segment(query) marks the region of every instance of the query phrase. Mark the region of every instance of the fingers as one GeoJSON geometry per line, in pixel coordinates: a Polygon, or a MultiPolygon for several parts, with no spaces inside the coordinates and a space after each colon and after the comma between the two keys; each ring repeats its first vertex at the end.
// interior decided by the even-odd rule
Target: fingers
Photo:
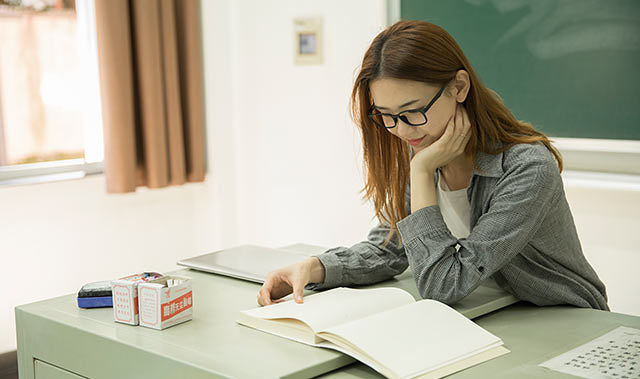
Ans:
{"type": "Polygon", "coordinates": [[[297,279],[291,280],[287,277],[284,277],[284,280],[290,285],[293,290],[294,300],[298,303],[303,303],[303,290],[304,284],[299,282],[297,279]]]}
{"type": "Polygon", "coordinates": [[[298,283],[298,284],[294,286],[294,298],[297,303],[303,303],[303,288],[304,286],[298,283]]]}
{"type": "Polygon", "coordinates": [[[264,291],[265,290],[261,289],[257,297],[257,301],[258,305],[263,306],[275,304],[280,303],[284,301],[284,299],[272,299],[269,293],[264,292],[264,291]]]}
{"type": "Polygon", "coordinates": [[[273,287],[273,278],[268,274],[267,277],[263,285],[260,289],[257,297],[258,305],[263,306],[272,304],[271,295],[271,290],[273,287]]]}
{"type": "Polygon", "coordinates": [[[469,134],[471,124],[469,119],[468,114],[465,108],[464,107],[460,107],[462,108],[462,114],[464,119],[465,129],[465,134],[469,134]]]}
{"type": "Polygon", "coordinates": [[[445,129],[445,131],[439,140],[442,140],[441,143],[449,142],[450,139],[454,136],[455,122],[455,111],[454,113],[447,123],[445,129]]]}
{"type": "Polygon", "coordinates": [[[463,133],[464,125],[464,120],[461,113],[461,106],[459,103],[456,105],[455,116],[455,133],[456,137],[458,137],[463,133]]]}
{"type": "Polygon", "coordinates": [[[470,123],[467,112],[461,104],[458,104],[456,110],[456,142],[457,142],[455,147],[457,151],[462,151],[470,138],[470,123]]]}
{"type": "Polygon", "coordinates": [[[472,132],[471,129],[471,123],[467,112],[466,109],[462,108],[462,116],[463,114],[465,128],[463,133],[465,134],[464,144],[466,147],[466,143],[470,140],[472,132]]]}
{"type": "Polygon", "coordinates": [[[283,297],[293,292],[293,297],[297,303],[303,303],[303,293],[304,287],[309,281],[308,269],[306,265],[296,264],[268,273],[264,283],[257,296],[257,303],[262,306],[279,303],[284,301],[283,297]]]}
{"type": "MultiPolygon", "coordinates": [[[[286,301],[283,299],[273,299],[271,293],[272,285],[273,281],[265,281],[259,292],[257,296],[257,302],[260,306],[264,306],[269,305],[280,303],[286,301]]],[[[304,284],[300,284],[291,287],[294,287],[294,298],[297,303],[303,303],[303,294],[304,284]]],[[[285,282],[290,282],[286,279],[285,277],[285,282]]]]}
{"type": "Polygon", "coordinates": [[[269,272],[266,277],[262,287],[260,288],[258,296],[258,305],[264,306],[274,304],[280,302],[280,301],[273,299],[273,296],[279,298],[283,296],[280,294],[282,291],[282,280],[281,276],[273,272],[269,272]]]}

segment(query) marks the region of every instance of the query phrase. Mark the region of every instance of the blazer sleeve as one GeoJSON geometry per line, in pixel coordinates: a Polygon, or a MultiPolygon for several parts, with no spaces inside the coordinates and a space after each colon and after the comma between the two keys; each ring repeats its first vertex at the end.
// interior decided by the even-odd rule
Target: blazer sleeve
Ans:
{"type": "Polygon", "coordinates": [[[422,298],[431,298],[451,305],[469,294],[483,281],[499,270],[524,248],[535,234],[548,213],[551,206],[561,192],[562,180],[555,160],[544,157],[538,157],[512,164],[498,181],[490,197],[487,211],[480,217],[467,238],[458,239],[451,234],[443,219],[438,204],[423,208],[409,215],[397,224],[404,243],[406,255],[413,270],[415,282],[422,298]]]}
{"type": "MultiPolygon", "coordinates": [[[[389,242],[383,248],[383,243],[386,239],[390,229],[389,225],[380,223],[369,232],[366,240],[349,247],[338,247],[330,249],[320,255],[316,255],[325,268],[325,278],[323,283],[311,283],[305,286],[305,289],[316,290],[323,290],[341,286],[372,284],[389,279],[404,272],[409,267],[404,245],[400,246],[397,232],[393,235],[389,242]]],[[[410,215],[410,191],[408,185],[405,194],[405,208],[410,215]]]]}

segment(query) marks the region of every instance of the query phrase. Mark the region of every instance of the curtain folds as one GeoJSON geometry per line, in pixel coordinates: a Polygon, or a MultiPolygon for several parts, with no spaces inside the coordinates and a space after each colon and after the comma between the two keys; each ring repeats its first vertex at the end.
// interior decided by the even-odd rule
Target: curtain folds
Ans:
{"type": "Polygon", "coordinates": [[[132,192],[139,186],[158,188],[205,180],[205,162],[202,69],[199,5],[198,0],[95,0],[96,21],[105,148],[105,170],[108,193],[132,192]]]}

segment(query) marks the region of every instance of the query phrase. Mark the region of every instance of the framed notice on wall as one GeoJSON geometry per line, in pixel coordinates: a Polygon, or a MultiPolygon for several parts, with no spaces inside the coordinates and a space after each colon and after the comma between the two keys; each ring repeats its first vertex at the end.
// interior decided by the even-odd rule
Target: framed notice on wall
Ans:
{"type": "Polygon", "coordinates": [[[294,60],[295,64],[309,65],[318,64],[322,64],[323,60],[323,47],[322,24],[322,18],[298,18],[294,19],[294,60]]]}

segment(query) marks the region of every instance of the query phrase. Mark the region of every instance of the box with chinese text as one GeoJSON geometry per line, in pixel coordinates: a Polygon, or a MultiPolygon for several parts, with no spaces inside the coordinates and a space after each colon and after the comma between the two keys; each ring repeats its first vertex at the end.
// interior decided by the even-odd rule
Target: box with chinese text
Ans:
{"type": "Polygon", "coordinates": [[[139,294],[138,301],[138,307],[140,312],[139,325],[160,330],[192,319],[193,313],[193,303],[192,282],[190,278],[178,276],[163,276],[165,277],[139,284],[138,289],[139,294]]]}
{"type": "Polygon", "coordinates": [[[132,275],[115,280],[111,282],[112,292],[112,297],[114,316],[114,321],[132,325],[138,325],[139,321],[138,300],[138,285],[145,282],[156,279],[161,278],[162,274],[154,272],[146,272],[144,273],[132,275]]]}

